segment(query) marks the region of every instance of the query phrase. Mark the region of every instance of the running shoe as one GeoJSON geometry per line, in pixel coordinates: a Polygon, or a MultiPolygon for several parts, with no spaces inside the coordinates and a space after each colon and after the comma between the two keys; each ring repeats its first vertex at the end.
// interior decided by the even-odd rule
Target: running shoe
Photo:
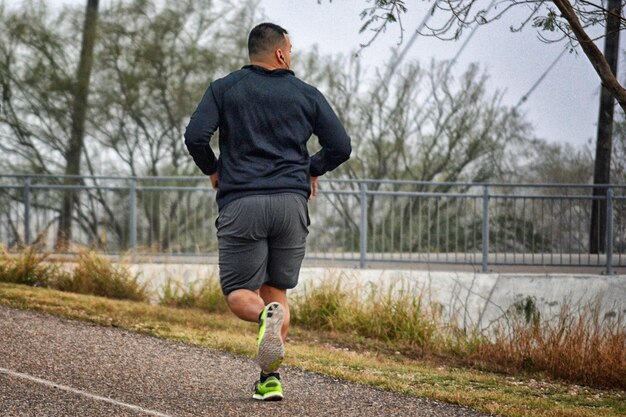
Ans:
{"type": "Polygon", "coordinates": [[[283,398],[283,391],[281,382],[279,374],[273,373],[268,376],[262,374],[260,380],[256,382],[254,389],[253,399],[264,401],[281,401],[283,398]]]}
{"type": "Polygon", "coordinates": [[[284,347],[281,335],[281,330],[285,314],[283,306],[277,302],[272,302],[267,305],[262,312],[259,321],[259,332],[257,344],[257,361],[263,373],[270,374],[276,371],[280,366],[283,360],[284,354],[284,347]]]}

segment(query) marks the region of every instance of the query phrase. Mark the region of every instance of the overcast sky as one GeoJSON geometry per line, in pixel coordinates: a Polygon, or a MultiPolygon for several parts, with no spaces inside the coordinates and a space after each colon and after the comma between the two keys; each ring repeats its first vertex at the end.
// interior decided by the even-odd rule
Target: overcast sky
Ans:
{"type": "MultiPolygon", "coordinates": [[[[599,78],[585,55],[579,50],[577,54],[565,54],[521,108],[535,127],[536,135],[553,142],[569,143],[579,147],[590,139],[595,141],[599,102],[599,78]]],[[[490,75],[490,86],[493,90],[497,88],[505,91],[504,103],[513,107],[565,48],[565,43],[545,44],[538,39],[536,29],[529,27],[520,33],[511,33],[510,26],[521,22],[529,14],[522,6],[512,13],[505,14],[501,20],[479,28],[459,58],[453,73],[460,74],[473,62],[479,63],[490,75]]],[[[366,4],[364,0],[323,0],[321,5],[315,0],[261,0],[261,6],[269,18],[282,25],[290,32],[294,49],[305,49],[316,43],[322,53],[348,53],[358,48],[359,44],[368,40],[370,35],[357,33],[362,23],[358,14],[366,4]]],[[[418,59],[426,65],[432,59],[452,59],[464,41],[444,41],[434,38],[420,37],[413,45],[405,59],[418,59]]],[[[395,27],[378,37],[375,44],[362,52],[363,61],[369,66],[374,66],[385,61],[391,47],[395,46],[399,39],[399,28],[395,27]]],[[[427,1],[408,0],[409,13],[404,17],[405,43],[409,39],[432,3],[427,1]]],[[[598,28],[593,32],[597,36],[603,32],[598,28]]],[[[490,1],[484,1],[486,7],[490,1]]]]}
{"type": "MultiPolygon", "coordinates": [[[[590,140],[595,141],[599,101],[599,79],[585,55],[579,49],[577,54],[566,53],[520,109],[533,125],[537,136],[552,142],[569,143],[578,147],[590,140]]],[[[503,16],[501,20],[479,28],[463,52],[452,73],[459,76],[474,61],[487,71],[490,78],[489,88],[505,91],[504,104],[514,106],[561,52],[566,44],[545,44],[538,39],[536,29],[529,27],[521,33],[511,33],[509,27],[522,21],[529,14],[524,5],[503,16]]],[[[361,24],[359,13],[367,4],[365,0],[323,0],[319,5],[317,0],[260,0],[260,5],[268,19],[283,26],[290,32],[296,60],[298,50],[306,50],[316,43],[321,54],[352,53],[371,36],[367,34],[358,35],[361,24]]],[[[441,60],[450,59],[456,54],[464,40],[444,41],[435,38],[419,37],[404,60],[417,59],[427,65],[432,58],[441,60]]],[[[399,41],[399,28],[396,24],[378,38],[373,45],[361,52],[364,64],[370,68],[383,64],[388,57],[390,49],[399,41]]],[[[431,5],[430,1],[406,0],[410,12],[404,17],[405,43],[409,39],[431,5]]],[[[84,0],[49,0],[53,4],[84,3],[84,0]]],[[[603,33],[598,27],[591,37],[603,33]]],[[[490,0],[478,0],[486,7],[490,0]]],[[[102,0],[101,5],[106,6],[110,1],[102,0]]]]}

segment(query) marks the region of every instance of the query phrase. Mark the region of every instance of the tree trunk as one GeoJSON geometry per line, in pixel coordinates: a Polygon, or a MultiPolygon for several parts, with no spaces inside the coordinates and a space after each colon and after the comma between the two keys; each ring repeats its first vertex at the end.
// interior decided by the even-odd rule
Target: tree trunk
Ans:
{"type": "MultiPolygon", "coordinates": [[[[594,172],[593,184],[610,184],[610,172],[614,107],[615,100],[604,84],[601,91],[594,172]]],[[[608,9],[612,14],[607,15],[607,20],[604,55],[613,74],[616,74],[619,58],[619,48],[620,26],[619,16],[621,15],[621,0],[609,0],[608,9]]],[[[589,241],[589,252],[593,254],[604,253],[606,248],[606,200],[601,200],[592,202],[592,210],[589,241]]],[[[594,188],[592,195],[606,199],[607,189],[603,188],[594,188]]]]}
{"type": "MultiPolygon", "coordinates": [[[[86,9],[80,58],[74,87],[73,98],[71,136],[65,154],[66,164],[65,175],[74,176],[80,175],[80,160],[84,145],[84,128],[88,101],[89,85],[93,59],[98,13],[98,0],[88,0],[86,9]]],[[[72,217],[74,205],[77,200],[75,192],[67,188],[63,193],[57,236],[55,247],[57,251],[63,252],[67,250],[72,236],[72,217]]],[[[78,184],[78,179],[65,177],[64,185],[78,184]]]]}

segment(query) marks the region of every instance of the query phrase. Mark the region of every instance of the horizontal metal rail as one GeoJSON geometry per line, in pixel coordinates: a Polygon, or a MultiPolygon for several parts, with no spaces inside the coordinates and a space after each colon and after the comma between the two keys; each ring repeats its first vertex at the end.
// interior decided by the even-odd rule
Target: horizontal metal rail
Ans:
{"type": "MultiPolygon", "coordinates": [[[[311,222],[306,259],[358,261],[361,268],[372,262],[395,264],[415,263],[473,265],[487,272],[492,265],[507,266],[595,267],[602,266],[607,274],[626,269],[626,185],[459,183],[398,180],[370,180],[320,179],[319,196],[309,203],[311,222]],[[599,254],[589,254],[590,212],[597,203],[606,215],[606,234],[599,254]],[[606,195],[591,195],[592,189],[606,189],[606,195]],[[450,191],[438,191],[436,187],[447,187],[450,191]]],[[[112,176],[51,176],[27,174],[0,175],[0,244],[12,248],[34,244],[52,251],[57,236],[62,200],[70,196],[74,202],[72,242],[76,245],[96,248],[110,254],[127,252],[175,256],[203,256],[217,253],[217,242],[213,223],[218,214],[215,199],[216,193],[207,176],[134,177],[112,176]]]]}
{"type": "MultiPolygon", "coordinates": [[[[367,179],[320,179],[319,183],[365,184],[398,185],[441,186],[471,187],[510,188],[563,188],[576,189],[603,188],[626,189],[626,184],[590,184],[568,183],[547,183],[543,184],[531,183],[519,183],[513,184],[490,182],[481,183],[463,182],[438,182],[407,180],[367,179]]],[[[122,180],[125,181],[154,181],[158,182],[169,181],[205,181],[210,183],[210,178],[207,176],[160,176],[156,177],[146,176],[119,176],[111,175],[107,176],[95,175],[62,175],[34,174],[0,174],[0,179],[5,178],[26,179],[24,178],[53,180],[66,179],[122,180]]]]}

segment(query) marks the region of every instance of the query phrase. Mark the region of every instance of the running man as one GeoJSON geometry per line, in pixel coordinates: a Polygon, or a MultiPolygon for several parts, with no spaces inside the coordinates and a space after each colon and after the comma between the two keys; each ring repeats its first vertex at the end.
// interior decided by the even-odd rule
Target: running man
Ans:
{"type": "Polygon", "coordinates": [[[259,324],[257,347],[257,361],[261,369],[260,379],[256,383],[253,398],[260,400],[283,400],[283,391],[278,369],[282,363],[289,322],[287,291],[296,286],[304,254],[309,222],[307,200],[317,194],[317,178],[348,160],[351,152],[350,138],[325,98],[317,89],[296,78],[291,69],[291,43],[286,29],[271,23],[262,23],[250,31],[248,42],[250,64],[210,84],[188,125],[185,134],[185,143],[194,161],[204,174],[209,175],[216,191],[219,215],[216,221],[221,287],[230,310],[241,319],[259,324]],[[313,133],[317,136],[322,149],[311,157],[305,145],[313,133]],[[220,156],[216,157],[210,146],[211,137],[218,128],[220,156]]]}

